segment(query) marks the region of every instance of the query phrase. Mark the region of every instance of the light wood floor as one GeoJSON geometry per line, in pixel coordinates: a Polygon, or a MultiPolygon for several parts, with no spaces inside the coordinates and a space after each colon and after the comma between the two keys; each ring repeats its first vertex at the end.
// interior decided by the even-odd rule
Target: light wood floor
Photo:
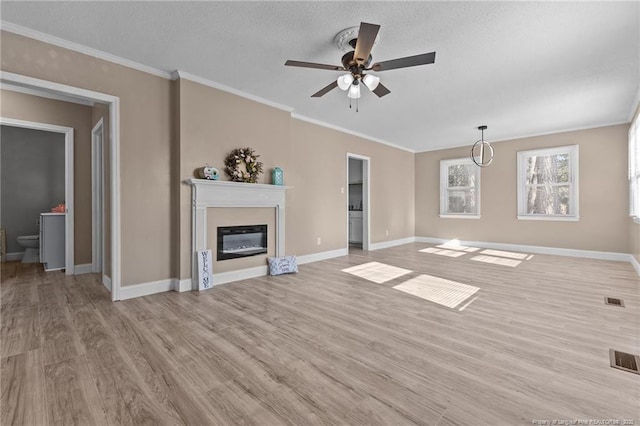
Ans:
{"type": "Polygon", "coordinates": [[[339,424],[362,425],[531,425],[536,420],[569,419],[629,419],[640,425],[640,376],[609,368],[608,348],[640,354],[640,280],[630,264],[538,255],[514,267],[471,261],[476,252],[455,258],[419,252],[427,244],[411,244],[370,253],[355,252],[348,256],[301,266],[298,275],[253,279],[221,286],[205,292],[165,293],[113,304],[94,274],[70,277],[16,262],[1,265],[1,425],[99,425],[106,424],[275,425],[339,424]],[[391,288],[419,274],[428,274],[479,287],[478,298],[463,311],[445,308],[391,288]],[[409,274],[381,285],[340,271],[344,268],[372,261],[412,270],[409,274]],[[604,296],[623,298],[626,308],[604,306],[604,296]]]}

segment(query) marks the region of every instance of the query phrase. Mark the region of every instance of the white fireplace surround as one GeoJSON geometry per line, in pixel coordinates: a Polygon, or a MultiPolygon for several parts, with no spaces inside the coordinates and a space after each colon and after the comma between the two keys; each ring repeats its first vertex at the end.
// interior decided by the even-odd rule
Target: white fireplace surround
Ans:
{"type": "MultiPolygon", "coordinates": [[[[190,179],[185,182],[192,186],[192,246],[191,257],[192,269],[191,290],[198,290],[197,267],[197,260],[195,255],[197,251],[208,249],[207,244],[207,208],[217,207],[240,208],[250,208],[271,207],[275,208],[275,240],[275,256],[283,256],[285,252],[285,191],[291,187],[265,184],[256,184],[198,179],[190,179]]],[[[224,283],[247,278],[249,274],[253,276],[266,274],[266,265],[257,269],[253,268],[252,272],[238,271],[217,274],[213,270],[213,286],[224,283]]]]}

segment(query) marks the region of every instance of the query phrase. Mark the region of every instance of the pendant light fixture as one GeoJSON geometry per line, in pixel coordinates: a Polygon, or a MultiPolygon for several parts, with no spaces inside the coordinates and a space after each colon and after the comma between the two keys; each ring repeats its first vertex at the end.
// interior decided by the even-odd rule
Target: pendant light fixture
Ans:
{"type": "Polygon", "coordinates": [[[471,157],[473,161],[477,166],[482,167],[486,167],[490,165],[493,160],[494,156],[494,150],[488,141],[484,140],[484,132],[487,128],[486,124],[478,127],[481,132],[481,139],[475,142],[471,149],[471,157]]]}

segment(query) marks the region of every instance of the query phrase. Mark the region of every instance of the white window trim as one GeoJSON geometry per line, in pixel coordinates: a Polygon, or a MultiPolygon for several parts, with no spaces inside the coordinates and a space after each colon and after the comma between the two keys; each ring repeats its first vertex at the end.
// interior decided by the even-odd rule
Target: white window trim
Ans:
{"type": "Polygon", "coordinates": [[[481,183],[481,169],[473,162],[471,158],[457,158],[455,159],[441,160],[440,163],[440,218],[457,219],[480,219],[481,215],[481,197],[480,193],[481,183]],[[447,208],[448,204],[447,200],[448,180],[448,167],[451,165],[463,165],[474,165],[476,168],[476,183],[475,187],[476,197],[477,213],[447,213],[447,208]]]}
{"type": "Polygon", "coordinates": [[[629,213],[635,223],[640,224],[640,181],[640,154],[640,121],[639,116],[636,116],[629,128],[628,141],[629,153],[628,151],[629,171],[628,177],[629,181],[629,213]]]}
{"type": "Polygon", "coordinates": [[[523,151],[517,152],[517,210],[518,212],[517,219],[522,220],[564,221],[579,221],[579,149],[578,145],[565,146],[523,151]],[[527,197],[525,173],[526,173],[526,159],[531,156],[545,156],[561,154],[562,153],[569,153],[570,158],[569,162],[570,172],[570,211],[574,213],[567,215],[527,214],[527,197]]]}

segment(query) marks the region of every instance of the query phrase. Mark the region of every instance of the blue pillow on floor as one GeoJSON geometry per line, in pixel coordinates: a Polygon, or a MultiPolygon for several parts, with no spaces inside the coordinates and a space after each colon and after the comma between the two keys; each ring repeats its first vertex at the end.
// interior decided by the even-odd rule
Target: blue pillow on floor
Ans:
{"type": "Polygon", "coordinates": [[[297,273],[298,271],[297,261],[295,256],[286,256],[282,257],[272,257],[268,258],[269,272],[272,276],[291,273],[297,273]]]}

